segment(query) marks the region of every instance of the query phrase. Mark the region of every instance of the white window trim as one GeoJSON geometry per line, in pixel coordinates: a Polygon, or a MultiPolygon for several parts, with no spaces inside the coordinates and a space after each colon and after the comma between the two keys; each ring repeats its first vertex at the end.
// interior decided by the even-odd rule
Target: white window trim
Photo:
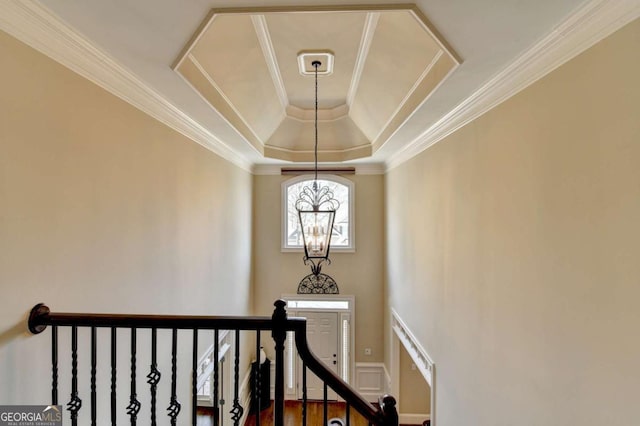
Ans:
{"type": "MultiPolygon", "coordinates": [[[[348,187],[349,193],[349,246],[331,246],[330,252],[352,253],[356,251],[355,238],[355,216],[354,212],[355,200],[355,186],[354,182],[341,176],[323,174],[318,176],[318,180],[326,180],[339,183],[348,187]]],[[[281,187],[281,252],[303,252],[303,247],[292,247],[287,245],[287,235],[286,231],[287,225],[287,188],[292,185],[307,180],[314,180],[314,175],[308,174],[293,177],[282,182],[281,187]]]]}

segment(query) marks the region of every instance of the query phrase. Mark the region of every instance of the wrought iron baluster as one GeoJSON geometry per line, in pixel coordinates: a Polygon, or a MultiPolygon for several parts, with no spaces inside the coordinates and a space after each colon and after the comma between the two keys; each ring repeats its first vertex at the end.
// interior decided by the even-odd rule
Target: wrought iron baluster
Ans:
{"type": "MultiPolygon", "coordinates": [[[[287,317],[286,308],[286,302],[280,299],[274,303],[275,308],[272,317],[272,337],[275,344],[274,348],[275,352],[275,385],[274,389],[273,416],[275,424],[284,424],[284,359],[285,343],[287,335],[286,326],[287,317]]],[[[270,394],[266,397],[270,399],[270,394]]]]}
{"type": "MultiPolygon", "coordinates": [[[[176,424],[181,407],[177,399],[177,335],[179,329],[193,330],[193,361],[192,391],[197,407],[198,375],[199,326],[215,330],[215,360],[209,371],[215,371],[215,379],[212,372],[211,382],[216,392],[215,403],[218,411],[228,411],[223,401],[222,370],[222,362],[218,363],[222,350],[218,327],[235,331],[236,347],[233,419],[237,426],[245,413],[239,402],[239,358],[240,332],[246,329],[250,333],[255,332],[255,370],[251,382],[254,393],[254,400],[257,424],[264,423],[260,417],[260,406],[268,405],[270,392],[265,387],[268,370],[264,364],[260,366],[260,347],[262,332],[270,329],[297,332],[306,330],[303,320],[286,322],[284,327],[279,327],[275,320],[270,322],[268,318],[205,317],[197,316],[121,315],[50,313],[46,307],[39,306],[33,309],[29,319],[29,328],[36,335],[48,326],[52,326],[51,347],[51,404],[59,400],[59,342],[58,327],[63,326],[71,328],[70,385],[67,392],[71,391],[71,398],[64,408],[70,412],[71,424],[76,426],[80,417],[88,419],[86,425],[97,424],[97,387],[97,371],[98,327],[111,328],[111,426],[120,425],[116,420],[116,404],[122,409],[122,398],[127,399],[126,415],[132,417],[131,423],[135,425],[139,411],[137,396],[137,328],[149,328],[152,332],[152,353],[150,357],[152,369],[157,368],[157,328],[173,330],[171,370],[172,381],[171,385],[171,401],[168,410],[172,426],[176,424]],[[116,401],[117,356],[128,355],[124,347],[117,353],[117,331],[118,327],[130,329],[131,342],[131,396],[127,398],[123,395],[116,401]],[[83,363],[78,354],[78,327],[90,328],[91,335],[91,353],[83,363]],[[90,382],[80,393],[78,366],[83,370],[90,366],[90,382]],[[91,393],[90,412],[78,417],[82,402],[79,395],[85,392],[91,393]]],[[[391,420],[383,422],[380,413],[349,387],[337,384],[340,393],[346,399],[346,424],[352,424],[352,406],[363,416],[363,421],[377,425],[381,423],[393,425],[397,412],[390,397],[384,403],[384,414],[391,420]]],[[[311,424],[307,419],[311,414],[307,376],[311,369],[303,363],[302,379],[303,425],[311,424]]],[[[328,408],[328,384],[336,376],[318,367],[318,375],[324,384],[324,423],[330,415],[328,408]]],[[[314,373],[317,365],[307,346],[303,331],[296,340],[301,350],[301,357],[312,363],[314,373]]],[[[275,337],[276,378],[280,376],[278,372],[279,342],[275,337]]],[[[157,411],[155,405],[152,409],[152,425],[156,426],[157,411]]],[[[150,381],[154,396],[159,389],[153,389],[157,383],[150,381]]],[[[215,419],[215,424],[219,425],[223,417],[215,419]]],[[[124,339],[130,336],[119,336],[124,339]]]]}
{"type": "Polygon", "coordinates": [[[225,391],[224,378],[225,374],[224,373],[225,371],[224,364],[226,356],[222,356],[220,360],[220,365],[222,369],[221,371],[219,383],[219,387],[222,391],[222,395],[219,398],[219,403],[220,407],[218,411],[220,413],[224,411],[226,402],[225,398],[224,389],[225,391]]]}
{"type": "Polygon", "coordinates": [[[97,345],[96,326],[91,327],[91,386],[91,425],[96,426],[96,418],[97,402],[96,387],[97,353],[97,345]]]}
{"type": "Polygon", "coordinates": [[[193,332],[192,364],[192,425],[197,426],[197,392],[198,370],[198,329],[194,329],[193,332]]]}
{"type": "Polygon", "coordinates": [[[261,390],[261,379],[260,353],[261,339],[260,330],[256,330],[256,360],[255,365],[256,365],[254,385],[255,405],[254,407],[255,411],[255,425],[260,426],[261,390]]]}
{"type": "Polygon", "coordinates": [[[303,360],[302,367],[302,375],[303,397],[302,414],[303,426],[307,426],[307,370],[305,364],[303,360]]]}
{"type": "Polygon", "coordinates": [[[136,372],[137,330],[136,328],[131,328],[131,387],[130,402],[127,408],[127,413],[130,417],[131,426],[135,426],[137,421],[137,414],[139,413],[141,406],[140,402],[137,400],[136,387],[136,372]]]}
{"type": "Polygon", "coordinates": [[[51,352],[52,360],[52,405],[58,405],[58,327],[53,325],[52,330],[52,354],[51,352]]]}
{"type": "Polygon", "coordinates": [[[350,426],[350,403],[347,402],[346,405],[346,412],[345,416],[346,420],[346,426],[350,426]]]}
{"type": "Polygon", "coordinates": [[[151,359],[150,372],[147,376],[147,382],[150,386],[151,399],[150,403],[151,425],[156,426],[157,424],[156,414],[157,396],[157,386],[161,378],[161,374],[157,368],[157,329],[152,327],[151,351],[151,359]]]}
{"type": "Polygon", "coordinates": [[[177,382],[177,329],[174,328],[172,331],[172,371],[171,394],[170,404],[167,409],[168,415],[171,419],[171,425],[176,426],[177,417],[181,409],[181,405],[177,398],[176,391],[177,385],[176,380],[177,382]]]}
{"type": "Polygon", "coordinates": [[[326,382],[324,382],[323,385],[323,425],[329,424],[328,423],[328,388],[326,382]]]}
{"type": "Polygon", "coordinates": [[[244,408],[240,405],[239,400],[239,369],[240,347],[240,330],[235,330],[235,348],[234,371],[234,396],[233,407],[231,411],[232,417],[231,417],[234,422],[234,426],[239,426],[239,422],[242,417],[244,412],[244,408]]]}
{"type": "Polygon", "coordinates": [[[219,393],[219,366],[218,362],[219,356],[219,330],[215,328],[214,333],[214,357],[213,361],[214,365],[214,380],[213,384],[214,396],[213,406],[214,416],[214,426],[218,426],[220,423],[219,393]]]}
{"type": "Polygon", "coordinates": [[[111,399],[110,403],[111,409],[111,426],[117,426],[117,410],[116,403],[117,405],[116,394],[116,382],[117,372],[116,368],[117,358],[117,339],[116,341],[117,334],[117,330],[114,326],[111,329],[111,395],[110,393],[111,399]]]}
{"type": "Polygon", "coordinates": [[[77,326],[72,326],[72,378],[71,401],[67,404],[67,408],[71,414],[72,426],[77,426],[77,418],[78,412],[81,407],[82,403],[81,399],[78,397],[77,374],[77,326]]]}

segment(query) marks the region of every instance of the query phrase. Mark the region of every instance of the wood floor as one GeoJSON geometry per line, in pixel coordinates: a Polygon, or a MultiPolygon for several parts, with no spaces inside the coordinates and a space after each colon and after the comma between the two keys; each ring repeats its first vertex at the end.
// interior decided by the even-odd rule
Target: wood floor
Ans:
{"type": "MultiPolygon", "coordinates": [[[[284,422],[284,426],[302,426],[302,403],[299,401],[285,401],[284,422]]],[[[323,426],[323,406],[322,402],[307,402],[307,426],[323,426]]],[[[336,417],[345,420],[346,409],[345,403],[341,402],[329,402],[327,405],[327,416],[329,420],[336,417]]],[[[211,409],[203,408],[198,408],[198,426],[213,426],[211,409]]],[[[260,426],[273,426],[273,403],[271,406],[260,413],[260,426]]],[[[352,409],[350,412],[350,426],[368,426],[368,422],[359,414],[352,409]]],[[[255,414],[250,414],[248,417],[244,426],[256,426],[256,421],[255,414]]],[[[231,425],[222,425],[225,426],[233,426],[231,425]]]]}

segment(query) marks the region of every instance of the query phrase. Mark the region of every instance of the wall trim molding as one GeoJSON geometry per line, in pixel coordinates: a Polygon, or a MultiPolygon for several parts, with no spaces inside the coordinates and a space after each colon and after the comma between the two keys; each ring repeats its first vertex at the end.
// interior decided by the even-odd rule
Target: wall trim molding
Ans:
{"type": "Polygon", "coordinates": [[[238,154],[225,143],[174,105],[169,100],[146,84],[137,76],[93,44],[86,38],[68,25],[39,2],[26,2],[0,1],[0,28],[14,37],[85,78],[190,139],[246,171],[250,171],[251,162],[238,154]]]}
{"type": "Polygon", "coordinates": [[[384,364],[385,382],[385,393],[390,394],[393,396],[393,383],[389,369],[388,369],[386,364],[384,364]]]}
{"type": "Polygon", "coordinates": [[[354,387],[368,402],[378,402],[379,397],[387,393],[387,380],[386,369],[383,362],[355,362],[355,374],[354,387]]]}
{"type": "Polygon", "coordinates": [[[430,357],[414,335],[396,311],[391,307],[392,319],[391,318],[392,324],[391,325],[392,329],[411,357],[416,366],[429,385],[433,388],[433,377],[434,363],[430,357]]]}
{"type": "Polygon", "coordinates": [[[522,54],[453,109],[393,156],[386,163],[386,172],[407,161],[513,96],[600,41],[640,16],[640,4],[635,0],[590,0],[571,14],[548,34],[522,54]]]}
{"type": "Polygon", "coordinates": [[[399,399],[401,398],[399,375],[400,373],[400,344],[402,344],[431,389],[430,399],[430,419],[435,426],[436,396],[436,384],[435,365],[432,359],[406,324],[394,309],[390,307],[391,315],[391,336],[390,385],[391,393],[399,399]]]}

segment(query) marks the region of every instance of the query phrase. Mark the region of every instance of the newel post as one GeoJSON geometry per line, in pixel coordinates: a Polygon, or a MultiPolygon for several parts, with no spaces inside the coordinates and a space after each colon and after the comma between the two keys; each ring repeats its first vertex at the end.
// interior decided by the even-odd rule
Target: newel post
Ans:
{"type": "Polygon", "coordinates": [[[274,407],[274,425],[281,426],[284,424],[284,354],[286,335],[287,314],[285,309],[286,303],[284,300],[278,300],[274,303],[275,309],[272,316],[273,327],[272,332],[272,336],[275,342],[275,384],[274,407]]]}
{"type": "Polygon", "coordinates": [[[390,395],[386,394],[379,398],[379,404],[382,411],[383,417],[383,426],[399,426],[399,419],[396,407],[396,401],[394,397],[390,395]]]}

